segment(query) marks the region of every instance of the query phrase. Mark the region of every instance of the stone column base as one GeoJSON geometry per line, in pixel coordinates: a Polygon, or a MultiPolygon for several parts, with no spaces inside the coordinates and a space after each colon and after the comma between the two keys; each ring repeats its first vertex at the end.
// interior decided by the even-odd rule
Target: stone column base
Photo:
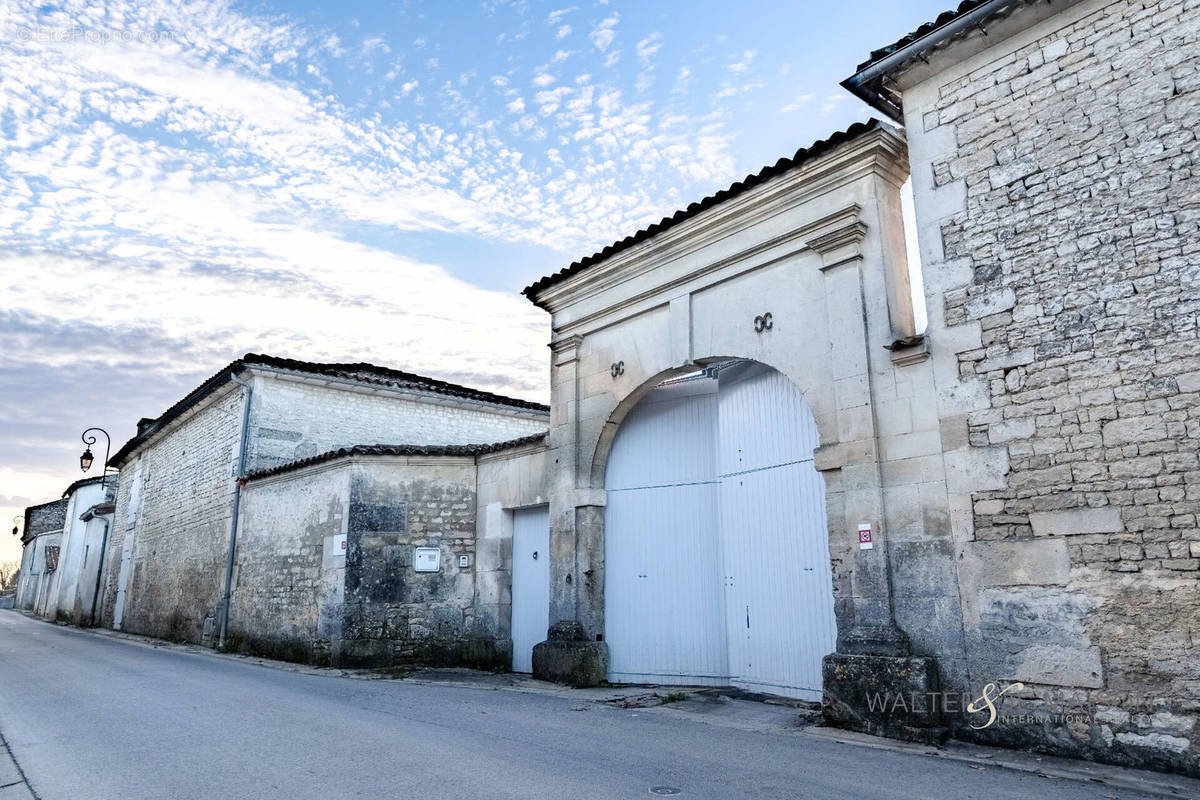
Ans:
{"type": "Polygon", "coordinates": [[[535,678],[561,683],[580,688],[597,686],[607,678],[607,645],[601,642],[587,640],[586,632],[579,623],[571,621],[560,621],[551,626],[548,632],[548,640],[536,645],[533,650],[533,674],[535,678]]]}
{"type": "Polygon", "coordinates": [[[938,744],[949,735],[939,711],[939,682],[936,662],[934,658],[838,653],[832,653],[823,659],[823,691],[822,712],[825,723],[832,726],[892,738],[938,744]]]}

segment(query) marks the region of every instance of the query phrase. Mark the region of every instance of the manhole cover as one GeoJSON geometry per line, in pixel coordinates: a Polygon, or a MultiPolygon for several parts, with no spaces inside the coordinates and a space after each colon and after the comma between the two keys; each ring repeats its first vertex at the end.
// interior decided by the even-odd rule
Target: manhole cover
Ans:
{"type": "Polygon", "coordinates": [[[681,794],[681,790],[677,788],[664,786],[656,786],[649,789],[650,794],[662,796],[667,795],[677,795],[681,794]]]}

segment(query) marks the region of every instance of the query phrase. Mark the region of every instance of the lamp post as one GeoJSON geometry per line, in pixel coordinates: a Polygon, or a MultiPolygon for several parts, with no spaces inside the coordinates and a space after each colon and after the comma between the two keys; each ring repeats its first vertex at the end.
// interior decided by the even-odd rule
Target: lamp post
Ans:
{"type": "MultiPolygon", "coordinates": [[[[107,495],[106,481],[108,473],[109,452],[111,445],[111,438],[107,431],[98,427],[87,428],[80,437],[85,444],[85,449],[79,460],[82,471],[86,473],[92,466],[94,458],[90,447],[98,441],[95,435],[90,435],[93,431],[101,433],[106,437],[106,449],[102,469],[102,487],[107,495]]],[[[98,609],[100,591],[105,570],[106,551],[109,523],[106,518],[100,549],[100,556],[96,573],[96,581],[93,594],[90,622],[95,626],[98,609]]]]}
{"type": "Polygon", "coordinates": [[[81,470],[87,473],[95,460],[90,447],[97,442],[97,437],[91,432],[95,431],[104,434],[106,441],[105,457],[102,466],[102,475],[106,480],[108,468],[109,454],[111,443],[111,438],[107,431],[98,427],[90,427],[83,432],[81,439],[85,444],[85,449],[79,458],[81,470]]]}
{"type": "Polygon", "coordinates": [[[23,521],[23,515],[15,515],[13,518],[14,527],[13,525],[12,533],[14,536],[18,535],[20,527],[23,521]]]}

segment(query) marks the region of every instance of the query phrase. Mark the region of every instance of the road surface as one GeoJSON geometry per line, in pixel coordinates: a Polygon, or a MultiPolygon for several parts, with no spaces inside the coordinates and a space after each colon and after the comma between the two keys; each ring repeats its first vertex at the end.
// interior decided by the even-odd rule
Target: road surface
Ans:
{"type": "Polygon", "coordinates": [[[176,648],[162,648],[39,622],[13,611],[0,611],[0,731],[28,786],[11,769],[0,800],[34,797],[44,800],[120,800],[184,798],[340,798],[600,800],[653,797],[652,788],[678,789],[681,800],[696,798],[905,798],[1135,798],[1141,795],[1023,773],[817,739],[783,731],[735,730],[662,709],[622,709],[574,696],[343,677],[285,670],[176,648]]]}

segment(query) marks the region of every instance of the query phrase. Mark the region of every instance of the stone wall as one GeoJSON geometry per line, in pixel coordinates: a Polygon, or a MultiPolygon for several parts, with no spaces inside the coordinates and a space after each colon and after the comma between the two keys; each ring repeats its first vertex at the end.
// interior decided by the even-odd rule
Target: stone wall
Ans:
{"type": "Polygon", "coordinates": [[[21,572],[19,576],[15,604],[16,608],[32,611],[38,607],[46,592],[47,576],[45,570],[45,546],[50,545],[57,546],[66,522],[68,499],[62,499],[26,508],[22,533],[23,548],[21,572]],[[44,540],[48,534],[54,534],[53,538],[44,540]]]}
{"type": "Polygon", "coordinates": [[[446,456],[399,457],[385,456],[350,457],[248,481],[243,491],[236,573],[229,628],[228,647],[243,652],[297,661],[364,666],[435,664],[508,668],[510,659],[511,509],[545,502],[545,446],[533,444],[478,457],[446,456]],[[438,549],[441,567],[435,572],[417,572],[413,558],[417,547],[438,549]]]}
{"type": "Polygon", "coordinates": [[[948,508],[948,485],[959,480],[958,466],[944,461],[930,359],[921,346],[884,349],[914,333],[900,210],[900,187],[908,172],[904,140],[886,125],[854,130],[840,146],[770,180],[743,182],[752,188],[538,293],[534,301],[553,315],[552,417],[548,458],[552,542],[551,622],[578,622],[589,641],[604,633],[605,475],[608,451],[627,413],[662,380],[736,358],[779,370],[798,387],[820,433],[814,463],[824,483],[839,653],[906,653],[909,640],[917,653],[934,657],[947,685],[961,684],[966,678],[958,588],[952,578],[957,560],[948,508]],[[876,540],[873,549],[859,548],[858,525],[870,524],[876,540]],[[755,323],[770,313],[771,327],[755,323]]]}
{"type": "Polygon", "coordinates": [[[248,483],[242,493],[235,577],[226,645],[231,650],[286,660],[327,664],[337,660],[340,646],[346,557],[338,537],[346,532],[350,467],[344,462],[248,483]]]}
{"type": "Polygon", "coordinates": [[[548,416],[545,412],[430,395],[404,394],[374,387],[345,384],[317,384],[288,375],[256,373],[247,464],[248,471],[263,469],[352,445],[397,444],[484,444],[511,440],[547,430],[548,416]]]}
{"type": "MultiPolygon", "coordinates": [[[[119,605],[122,630],[215,645],[220,621],[245,391],[230,382],[141,446],[122,464],[115,519],[109,537],[103,622],[113,625],[119,605]]],[[[253,367],[253,388],[247,444],[247,473],[351,445],[383,443],[424,444],[491,443],[546,430],[547,413],[452,398],[409,395],[374,386],[319,382],[253,367]]],[[[287,657],[320,660],[332,658],[340,616],[312,618],[315,609],[342,602],[333,598],[335,583],[309,538],[326,539],[325,527],[338,522],[327,505],[315,509],[298,497],[294,508],[286,501],[272,502],[259,491],[256,502],[274,508],[282,523],[250,532],[249,552],[239,541],[235,581],[242,586],[262,587],[241,592],[242,627],[236,646],[287,657]],[[262,571],[281,570],[281,584],[262,571]],[[282,541],[261,541],[279,530],[282,541]],[[300,510],[324,517],[297,517],[300,510]],[[263,563],[252,558],[255,553],[269,556],[263,563]]],[[[267,526],[271,513],[256,520],[267,526]]],[[[474,495],[467,502],[474,518],[474,495]]]]}
{"type": "Polygon", "coordinates": [[[59,565],[49,585],[49,595],[42,611],[43,616],[52,619],[77,622],[79,618],[78,608],[81,594],[85,594],[89,605],[95,588],[95,572],[89,574],[92,581],[81,584],[84,574],[85,558],[91,554],[89,546],[99,548],[99,542],[90,542],[86,534],[88,523],[80,518],[83,513],[106,498],[105,486],[99,481],[78,486],[69,496],[63,527],[59,565]]]}
{"type": "Polygon", "coordinates": [[[476,630],[474,600],[476,490],[474,458],[439,457],[427,459],[374,459],[358,464],[351,476],[341,663],[386,664],[423,663],[482,666],[506,666],[509,658],[505,644],[476,630]],[[416,572],[413,557],[418,547],[438,549],[441,567],[435,572],[416,572]],[[459,557],[466,557],[466,566],[459,565],[459,557]]]}
{"type": "Polygon", "coordinates": [[[238,386],[231,384],[170,425],[121,465],[114,518],[109,534],[102,620],[106,626],[113,626],[119,591],[123,613],[118,621],[122,630],[184,641],[213,643],[223,594],[244,393],[238,386]]]}
{"type": "Polygon", "coordinates": [[[1097,758],[1200,772],[1200,649],[1200,526],[1200,345],[1195,321],[1200,302],[1200,202],[1196,131],[1200,126],[1200,23],[1195,2],[1082,2],[1003,41],[977,33],[914,70],[928,76],[904,86],[904,103],[921,237],[944,448],[965,479],[951,490],[971,681],[1022,681],[1026,687],[1004,712],[1038,716],[967,735],[1097,758]],[[1067,723],[1049,717],[1060,710],[1079,712],[1086,720],[1067,723]]]}

